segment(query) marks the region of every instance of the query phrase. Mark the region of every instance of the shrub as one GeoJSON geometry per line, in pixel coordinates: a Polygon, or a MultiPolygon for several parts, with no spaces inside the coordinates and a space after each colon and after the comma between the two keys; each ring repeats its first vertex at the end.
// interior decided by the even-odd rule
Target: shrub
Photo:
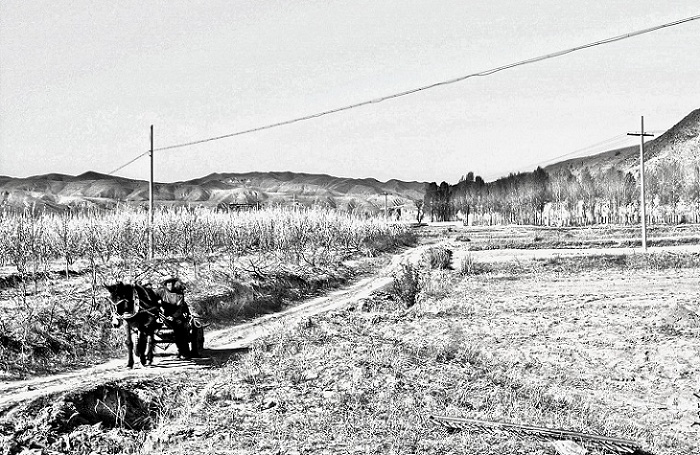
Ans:
{"type": "Polygon", "coordinates": [[[451,269],[451,262],[453,254],[452,250],[444,247],[431,247],[423,255],[423,260],[430,269],[451,269]]]}
{"type": "Polygon", "coordinates": [[[394,292],[398,299],[402,302],[409,308],[415,304],[422,285],[421,279],[422,279],[419,268],[409,263],[402,263],[399,270],[394,275],[394,292]]]}
{"type": "Polygon", "coordinates": [[[471,254],[468,254],[460,260],[460,273],[463,275],[473,275],[490,272],[492,269],[488,264],[476,262],[471,254]]]}

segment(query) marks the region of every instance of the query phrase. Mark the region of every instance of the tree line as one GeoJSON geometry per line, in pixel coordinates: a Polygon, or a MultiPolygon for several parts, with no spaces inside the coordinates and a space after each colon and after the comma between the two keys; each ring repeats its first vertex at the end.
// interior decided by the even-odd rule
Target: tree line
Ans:
{"type": "MultiPolygon", "coordinates": [[[[467,173],[456,185],[431,183],[427,185],[424,199],[416,204],[422,207],[422,213],[432,221],[462,220],[466,223],[487,225],[496,224],[572,225],[607,224],[632,224],[641,222],[640,185],[636,175],[611,168],[598,172],[585,168],[575,174],[570,168],[558,168],[550,173],[539,167],[532,172],[515,173],[488,183],[472,172],[467,173]]],[[[679,162],[665,162],[656,165],[645,172],[646,206],[648,221],[671,224],[700,221],[700,166],[683,167],[679,162]]]]}

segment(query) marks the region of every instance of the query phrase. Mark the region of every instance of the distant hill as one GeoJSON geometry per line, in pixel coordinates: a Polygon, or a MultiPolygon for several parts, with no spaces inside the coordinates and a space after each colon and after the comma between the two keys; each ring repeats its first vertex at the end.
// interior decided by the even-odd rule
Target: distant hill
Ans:
{"type": "MultiPolygon", "coordinates": [[[[360,179],[342,178],[326,175],[283,172],[251,172],[247,173],[218,173],[187,181],[155,184],[155,198],[159,203],[205,205],[211,206],[245,204],[298,204],[307,206],[318,205],[336,208],[353,208],[372,213],[383,209],[385,202],[390,206],[412,204],[412,200],[424,198],[425,183],[393,180],[384,183],[372,178],[360,179]]],[[[69,207],[82,206],[110,207],[118,203],[141,204],[147,202],[149,195],[148,182],[106,175],[93,172],[88,172],[77,176],[50,174],[22,178],[0,177],[0,205],[18,207],[33,206],[56,210],[64,210],[69,207]]]]}
{"type": "MultiPolygon", "coordinates": [[[[670,129],[658,137],[645,142],[645,163],[650,170],[666,162],[676,161],[685,169],[700,165],[700,108],[688,115],[670,129]]],[[[639,145],[617,149],[590,156],[572,159],[552,164],[544,169],[550,174],[562,168],[568,168],[577,176],[583,168],[588,168],[593,173],[600,172],[613,168],[638,175],[639,157],[639,145]]]]}
{"type": "MultiPolygon", "coordinates": [[[[186,204],[215,206],[221,204],[299,204],[307,206],[319,205],[343,209],[353,208],[370,213],[380,212],[386,203],[390,206],[413,205],[412,200],[423,199],[426,183],[392,180],[381,182],[373,178],[357,179],[333,177],[328,175],[285,172],[250,172],[246,173],[216,173],[193,180],[170,183],[156,183],[155,198],[161,204],[186,204]]],[[[148,182],[106,175],[94,172],[87,172],[77,176],[50,174],[21,178],[0,176],[0,206],[22,207],[33,206],[62,211],[71,206],[86,206],[109,207],[118,203],[143,204],[148,200],[148,182]]],[[[676,161],[687,173],[700,166],[700,108],[691,113],[662,135],[646,143],[645,162],[650,170],[667,162],[676,161]]],[[[593,175],[613,168],[638,175],[638,145],[584,157],[567,160],[547,166],[545,170],[551,174],[562,168],[567,168],[577,176],[586,167],[593,175]]]]}

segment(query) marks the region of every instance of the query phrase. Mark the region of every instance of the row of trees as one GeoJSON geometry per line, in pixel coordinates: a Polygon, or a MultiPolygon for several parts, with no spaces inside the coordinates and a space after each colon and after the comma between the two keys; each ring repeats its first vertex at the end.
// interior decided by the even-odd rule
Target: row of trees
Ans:
{"type": "MultiPolygon", "coordinates": [[[[632,173],[611,169],[593,173],[586,167],[576,176],[569,168],[562,168],[550,173],[538,167],[534,172],[513,174],[489,183],[470,172],[455,185],[430,183],[427,187],[425,197],[422,203],[425,215],[434,221],[461,219],[476,224],[504,224],[509,223],[547,225],[580,225],[600,223],[636,223],[640,222],[639,183],[632,173]]],[[[671,223],[700,221],[700,167],[684,168],[677,162],[667,162],[650,169],[645,175],[647,213],[651,221],[671,223]]]]}
{"type": "MultiPolygon", "coordinates": [[[[161,207],[156,212],[153,226],[154,254],[158,261],[169,261],[174,258],[192,264],[196,275],[202,265],[209,266],[212,258],[226,257],[234,270],[243,258],[271,257],[283,262],[314,267],[330,265],[352,253],[375,254],[377,250],[399,244],[408,231],[404,227],[380,218],[366,218],[332,210],[271,208],[237,213],[224,213],[205,208],[161,207]]],[[[120,279],[153,264],[148,261],[149,243],[149,226],[147,212],[137,208],[123,207],[118,210],[51,213],[40,211],[0,212],[0,266],[13,265],[23,286],[33,276],[36,294],[37,277],[47,277],[60,261],[67,278],[71,273],[71,268],[78,262],[92,273],[93,300],[97,289],[98,273],[120,279]]],[[[26,297],[26,287],[22,295],[26,297]]]]}

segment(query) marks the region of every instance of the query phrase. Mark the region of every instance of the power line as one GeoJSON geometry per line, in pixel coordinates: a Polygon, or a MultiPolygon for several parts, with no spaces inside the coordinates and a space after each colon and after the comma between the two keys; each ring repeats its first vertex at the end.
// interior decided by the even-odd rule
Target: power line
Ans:
{"type": "Polygon", "coordinates": [[[150,153],[150,151],[146,151],[146,152],[140,154],[129,161],[110,172],[106,175],[112,175],[122,169],[126,167],[139,159],[144,156],[150,153]]]}
{"type": "Polygon", "coordinates": [[[619,142],[627,140],[626,134],[620,134],[599,142],[576,150],[568,153],[553,157],[543,161],[523,166],[520,168],[530,168],[533,166],[539,166],[564,158],[579,154],[585,152],[589,152],[603,146],[610,147],[619,142]]]}
{"type": "Polygon", "coordinates": [[[256,132],[287,125],[361,107],[366,105],[375,104],[388,100],[405,96],[419,92],[463,81],[470,78],[488,76],[509,69],[561,56],[581,50],[626,39],[699,19],[700,15],[698,15],[665,24],[582,45],[561,51],[540,56],[471,74],[415,88],[369,100],[289,120],[223,135],[154,149],[158,151],[168,150],[185,147],[256,132]]]}
{"type": "MultiPolygon", "coordinates": [[[[627,142],[628,140],[627,134],[621,134],[611,138],[566,154],[551,158],[540,163],[536,163],[535,165],[540,165],[545,164],[570,156],[584,152],[591,153],[593,150],[598,149],[604,146],[606,148],[595,153],[602,153],[615,150],[613,147],[618,147],[627,142]]],[[[665,132],[667,130],[656,130],[651,133],[658,134],[665,132]]],[[[587,154],[580,157],[588,156],[587,154]]]]}
{"type": "MultiPolygon", "coordinates": [[[[603,146],[611,146],[622,139],[627,140],[626,134],[619,134],[604,140],[570,152],[541,161],[521,166],[509,172],[518,172],[531,169],[557,160],[584,152],[590,151],[603,146]]],[[[493,174],[485,178],[491,178],[497,175],[493,174]]]]}
{"type": "MultiPolygon", "coordinates": [[[[617,147],[629,141],[628,135],[623,133],[576,150],[541,161],[521,166],[510,172],[518,172],[535,168],[535,167],[540,166],[557,161],[558,160],[585,152],[590,153],[597,149],[604,147],[606,148],[596,153],[605,153],[603,152],[614,150],[613,147],[617,147]]],[[[658,134],[665,132],[667,130],[655,130],[651,133],[658,134]]],[[[484,179],[489,179],[495,177],[497,174],[490,174],[484,179]]],[[[588,154],[580,156],[581,157],[589,156],[588,154]]]]}
{"type": "MultiPolygon", "coordinates": [[[[320,112],[275,123],[227,134],[153,149],[157,151],[163,151],[186,147],[233,137],[252,133],[288,125],[373,104],[377,104],[392,99],[402,97],[427,90],[460,82],[473,77],[485,77],[501,71],[566,55],[577,51],[615,42],[700,19],[700,14],[668,23],[636,31],[552,53],[547,54],[513,63],[451,79],[434,83],[392,94],[320,112]]],[[[111,172],[110,175],[127,166],[148,153],[145,152],[111,172]]]]}

